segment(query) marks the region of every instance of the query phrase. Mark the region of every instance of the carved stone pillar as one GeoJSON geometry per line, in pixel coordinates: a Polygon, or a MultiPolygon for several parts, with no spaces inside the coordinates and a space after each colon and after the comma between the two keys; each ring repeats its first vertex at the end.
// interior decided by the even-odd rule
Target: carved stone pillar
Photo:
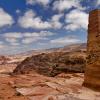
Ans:
{"type": "Polygon", "coordinates": [[[87,87],[94,88],[92,89],[100,90],[100,10],[94,10],[90,12],[89,17],[88,33],[87,49],[87,61],[85,73],[85,76],[83,85],[87,87]]]}

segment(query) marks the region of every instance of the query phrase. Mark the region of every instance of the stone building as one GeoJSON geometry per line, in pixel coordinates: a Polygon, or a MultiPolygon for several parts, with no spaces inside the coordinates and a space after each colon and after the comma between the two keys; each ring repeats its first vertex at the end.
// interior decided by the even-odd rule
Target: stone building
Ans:
{"type": "Polygon", "coordinates": [[[98,90],[96,89],[100,90],[100,10],[94,10],[90,12],[89,17],[88,33],[87,49],[87,61],[85,73],[85,77],[83,85],[87,87],[92,88],[98,90]]]}

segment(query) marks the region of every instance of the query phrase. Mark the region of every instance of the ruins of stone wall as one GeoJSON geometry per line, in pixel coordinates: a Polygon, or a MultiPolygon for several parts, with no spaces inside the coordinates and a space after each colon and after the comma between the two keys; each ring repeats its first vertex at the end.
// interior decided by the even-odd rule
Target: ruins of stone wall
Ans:
{"type": "Polygon", "coordinates": [[[90,12],[89,17],[88,33],[87,49],[87,61],[85,73],[85,77],[83,85],[87,87],[94,88],[92,89],[100,90],[100,10],[94,10],[90,12]]]}

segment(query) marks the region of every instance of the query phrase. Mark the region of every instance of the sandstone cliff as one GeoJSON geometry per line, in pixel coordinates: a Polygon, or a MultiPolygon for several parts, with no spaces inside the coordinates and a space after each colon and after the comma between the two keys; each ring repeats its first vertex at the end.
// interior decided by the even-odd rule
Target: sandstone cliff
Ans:
{"type": "Polygon", "coordinates": [[[48,53],[44,53],[30,57],[26,58],[22,63],[20,63],[14,71],[14,74],[25,74],[37,72],[40,74],[46,75],[49,76],[54,76],[60,73],[65,72],[84,72],[85,63],[86,53],[82,51],[81,51],[77,50],[79,51],[69,52],[56,52],[48,53]]]}

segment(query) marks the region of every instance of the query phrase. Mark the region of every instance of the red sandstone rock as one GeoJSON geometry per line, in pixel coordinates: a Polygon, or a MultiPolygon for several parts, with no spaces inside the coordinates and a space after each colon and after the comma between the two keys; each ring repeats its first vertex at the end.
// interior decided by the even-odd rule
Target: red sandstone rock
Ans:
{"type": "Polygon", "coordinates": [[[87,52],[88,57],[87,58],[87,62],[85,76],[84,84],[85,86],[93,88],[97,90],[98,88],[100,91],[100,10],[94,10],[90,12],[89,19],[88,35],[88,39],[87,52]]]}
{"type": "Polygon", "coordinates": [[[20,62],[22,63],[18,65],[14,71],[14,74],[27,74],[36,72],[43,75],[50,76],[55,76],[60,73],[65,72],[84,72],[85,62],[85,56],[84,58],[85,53],[83,52],[82,51],[80,55],[80,51],[77,52],[54,52],[46,54],[45,53],[37,55],[27,58],[22,62],[20,62]]]}

